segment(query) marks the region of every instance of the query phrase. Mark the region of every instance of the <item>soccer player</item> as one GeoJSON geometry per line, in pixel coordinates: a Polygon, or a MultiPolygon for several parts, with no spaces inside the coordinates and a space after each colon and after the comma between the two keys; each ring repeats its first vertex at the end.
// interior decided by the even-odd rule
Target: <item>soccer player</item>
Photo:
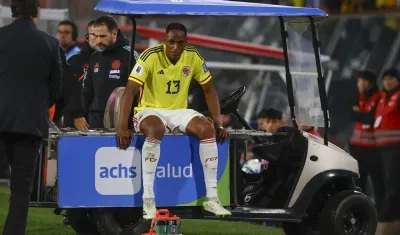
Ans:
{"type": "Polygon", "coordinates": [[[222,126],[220,116],[220,109],[217,94],[212,82],[211,75],[203,59],[195,47],[187,45],[187,30],[184,25],[177,23],[171,23],[166,29],[166,33],[163,44],[148,49],[143,52],[132,71],[121,101],[121,110],[117,134],[119,148],[127,149],[133,138],[133,133],[127,129],[127,122],[134,95],[141,89],[139,104],[135,109],[134,123],[135,131],[143,133],[146,137],[142,150],[143,174],[143,218],[148,219],[154,218],[156,210],[155,197],[153,188],[156,168],[160,157],[160,143],[164,134],[178,131],[198,137],[200,141],[199,154],[203,164],[206,190],[206,199],[203,204],[205,210],[218,215],[232,215],[221,204],[217,194],[217,158],[218,152],[216,140],[223,142],[228,138],[228,133],[222,126]],[[196,111],[191,109],[187,109],[189,86],[193,78],[202,86],[211,115],[212,122],[196,111]]]}

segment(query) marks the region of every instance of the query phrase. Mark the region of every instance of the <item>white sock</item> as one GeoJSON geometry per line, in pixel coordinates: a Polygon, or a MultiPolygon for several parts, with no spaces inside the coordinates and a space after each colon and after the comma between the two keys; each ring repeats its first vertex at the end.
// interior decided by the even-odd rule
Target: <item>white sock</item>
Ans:
{"type": "Polygon", "coordinates": [[[158,140],[151,138],[146,138],[142,148],[142,160],[143,182],[143,198],[153,198],[155,197],[154,192],[154,188],[155,172],[159,161],[160,155],[160,140],[158,140]]]}
{"type": "Polygon", "coordinates": [[[217,191],[217,178],[218,156],[218,151],[216,141],[214,137],[209,139],[205,139],[200,141],[200,145],[199,150],[200,158],[203,165],[204,174],[206,190],[206,198],[218,198],[217,191]]]}

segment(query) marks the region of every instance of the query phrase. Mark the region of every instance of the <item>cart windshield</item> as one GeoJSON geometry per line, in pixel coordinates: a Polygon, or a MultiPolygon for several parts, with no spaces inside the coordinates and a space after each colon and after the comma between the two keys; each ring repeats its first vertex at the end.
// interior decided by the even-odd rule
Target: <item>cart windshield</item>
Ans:
{"type": "Polygon", "coordinates": [[[289,65],[293,87],[296,120],[298,124],[319,127],[324,127],[324,118],[321,106],[321,103],[319,91],[317,67],[313,44],[311,27],[309,23],[301,23],[287,22],[285,26],[288,34],[287,40],[289,61],[289,65]]]}

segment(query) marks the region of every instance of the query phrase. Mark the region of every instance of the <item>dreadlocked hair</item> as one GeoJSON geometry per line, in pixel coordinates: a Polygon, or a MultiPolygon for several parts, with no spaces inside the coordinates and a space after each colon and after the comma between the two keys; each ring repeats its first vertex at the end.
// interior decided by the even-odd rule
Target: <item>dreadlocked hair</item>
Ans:
{"type": "Polygon", "coordinates": [[[18,17],[23,18],[34,18],[38,17],[39,10],[40,4],[39,0],[12,0],[10,5],[12,13],[12,17],[14,18],[18,17]]]}

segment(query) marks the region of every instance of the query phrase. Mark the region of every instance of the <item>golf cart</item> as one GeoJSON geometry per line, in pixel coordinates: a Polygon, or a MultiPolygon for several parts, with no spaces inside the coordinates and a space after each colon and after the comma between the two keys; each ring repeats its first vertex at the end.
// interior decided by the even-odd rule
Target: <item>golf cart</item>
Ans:
{"type": "MultiPolygon", "coordinates": [[[[240,130],[230,130],[230,140],[218,145],[218,192],[222,204],[232,211],[231,217],[218,218],[202,210],[201,206],[205,196],[205,189],[202,166],[199,155],[199,139],[181,134],[169,134],[164,136],[161,146],[161,157],[156,171],[155,192],[158,207],[168,209],[181,218],[198,219],[219,219],[237,221],[281,221],[283,229],[287,235],[321,234],[326,235],[355,234],[374,235],[377,219],[374,206],[357,185],[358,173],[358,162],[344,151],[327,141],[329,118],[324,80],[320,64],[319,43],[317,35],[317,22],[328,15],[319,9],[291,7],[218,0],[101,0],[94,10],[112,14],[125,15],[131,18],[135,31],[137,18],[149,16],[156,17],[243,16],[276,16],[280,19],[286,75],[287,92],[293,127],[282,127],[274,134],[253,130],[238,110],[238,104],[246,89],[242,86],[220,101],[221,112],[233,114],[245,128],[240,130]],[[253,152],[259,158],[269,161],[268,169],[257,174],[248,174],[242,171],[238,147],[250,138],[255,141],[253,152]],[[298,124],[325,127],[324,139],[298,130],[298,124]]],[[[34,191],[31,197],[31,206],[55,208],[55,213],[60,214],[64,211],[73,229],[79,234],[115,235],[120,234],[141,234],[148,231],[151,223],[142,219],[141,149],[145,138],[138,133],[127,151],[116,149],[115,125],[118,121],[119,105],[123,88],[117,88],[110,97],[105,114],[105,128],[86,131],[51,126],[48,139],[44,142],[34,191]]],[[[135,42],[135,32],[132,39],[132,49],[135,42]]]]}

